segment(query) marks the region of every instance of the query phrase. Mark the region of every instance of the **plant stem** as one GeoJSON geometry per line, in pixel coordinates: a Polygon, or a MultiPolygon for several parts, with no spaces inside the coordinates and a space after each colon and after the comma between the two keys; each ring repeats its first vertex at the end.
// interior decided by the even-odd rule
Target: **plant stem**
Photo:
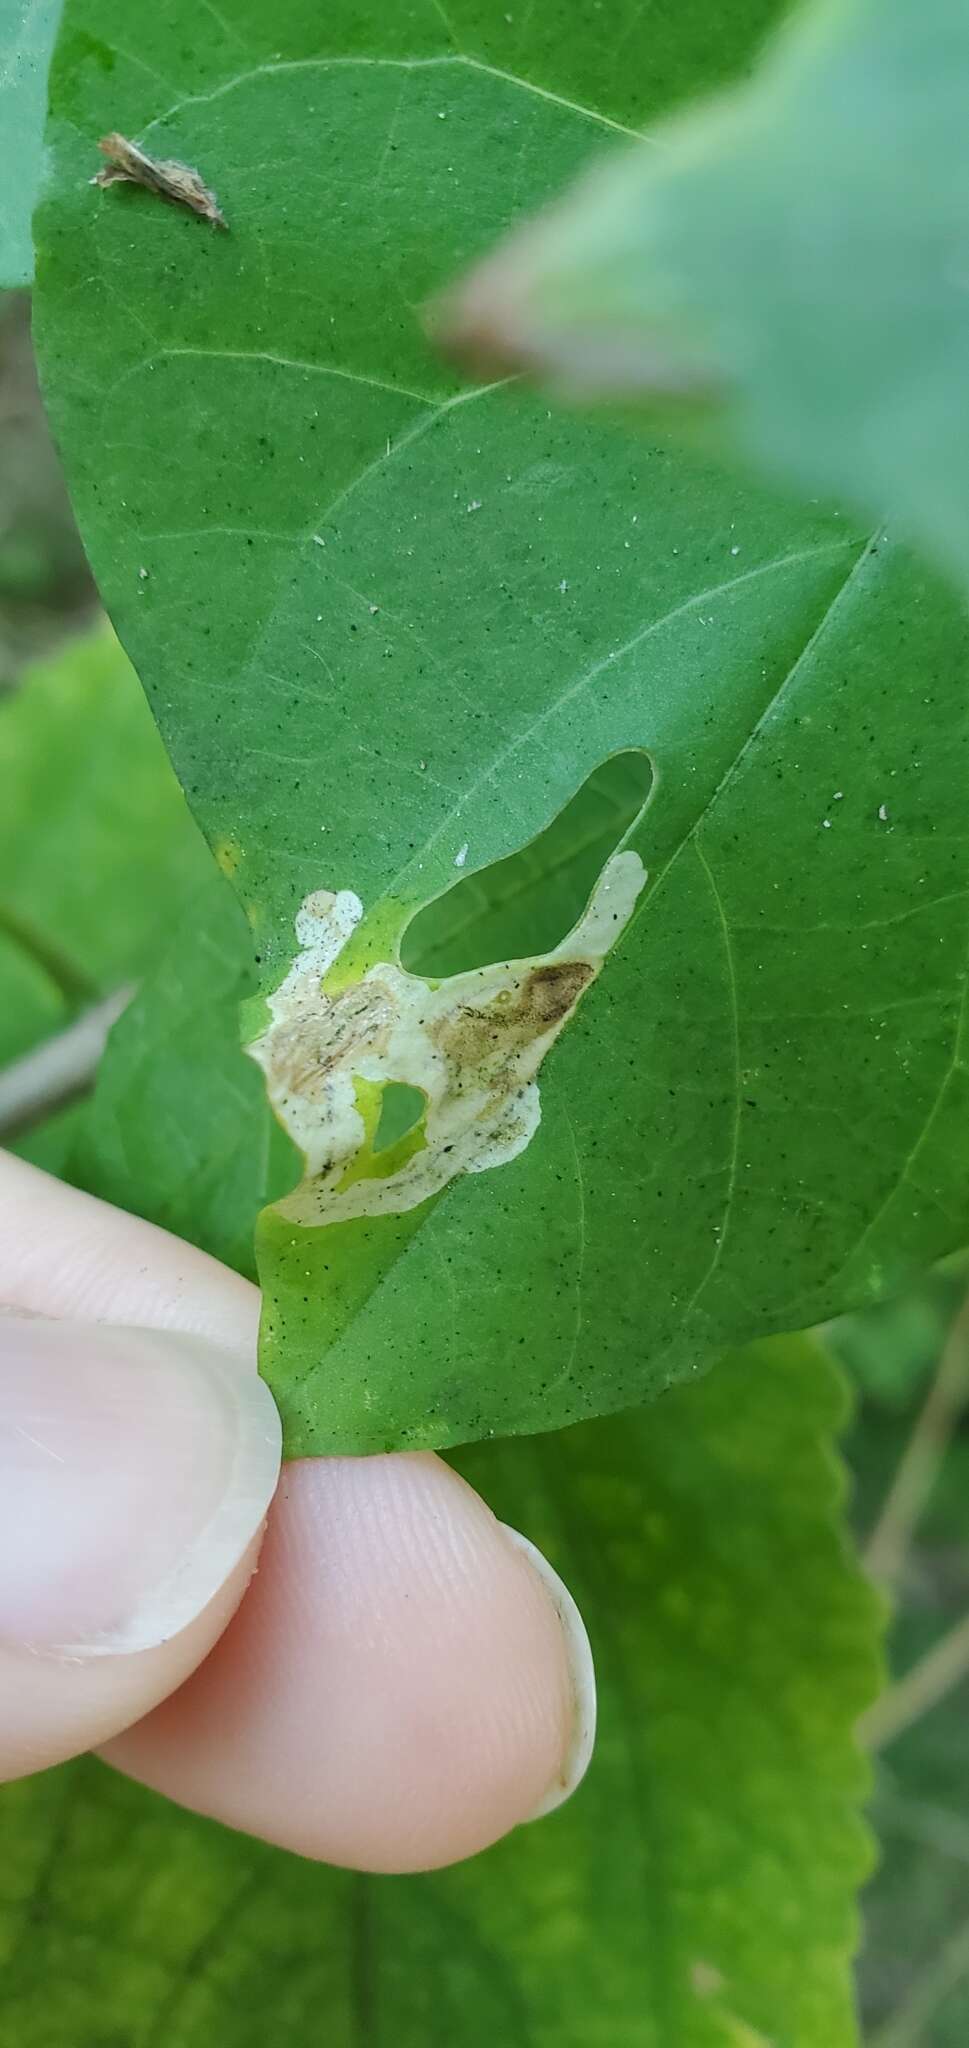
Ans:
{"type": "Polygon", "coordinates": [[[902,1571],[912,1534],[934,1485],[952,1433],[969,1400],[969,1294],[952,1324],[942,1352],[939,1365],[868,1543],[864,1560],[867,1571],[886,1591],[894,1587],[902,1571]]]}
{"type": "Polygon", "coordinates": [[[111,1028],[128,1004],[134,991],[132,984],[116,990],[78,1017],[72,1024],[0,1071],[0,1139],[7,1139],[60,1108],[91,1086],[111,1028]]]}

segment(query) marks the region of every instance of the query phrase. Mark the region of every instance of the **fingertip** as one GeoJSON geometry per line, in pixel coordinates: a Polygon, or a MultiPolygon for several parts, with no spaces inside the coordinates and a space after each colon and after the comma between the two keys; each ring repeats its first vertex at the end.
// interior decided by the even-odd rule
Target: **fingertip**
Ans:
{"type": "Polygon", "coordinates": [[[209,1649],[245,1590],[279,1469],[280,1433],[274,1403],[249,1362],[199,1337],[158,1330],[110,1328],[12,1315],[5,1319],[0,1367],[0,1777],[12,1777],[75,1754],[143,1714],[183,1680],[209,1649]]]}
{"type": "Polygon", "coordinates": [[[565,1643],[571,1690],[570,1736],[558,1773],[526,1820],[542,1819],[566,1802],[582,1782],[593,1754],[597,1720],[597,1692],[594,1661],[587,1629],[577,1604],[567,1586],[534,1542],[509,1525],[503,1524],[504,1535],[524,1556],[542,1583],[555,1610],[565,1643]]]}
{"type": "Polygon", "coordinates": [[[307,1856],[374,1871],[424,1870],[464,1858],[568,1795],[583,1770],[591,1744],[589,1701],[595,1694],[587,1639],[564,1588],[526,1541],[504,1527],[464,1481],[435,1456],[396,1456],[304,1462],[284,1469],[255,1581],[223,1640],[180,1693],[108,1747],[110,1760],[184,1803],[307,1856]]]}

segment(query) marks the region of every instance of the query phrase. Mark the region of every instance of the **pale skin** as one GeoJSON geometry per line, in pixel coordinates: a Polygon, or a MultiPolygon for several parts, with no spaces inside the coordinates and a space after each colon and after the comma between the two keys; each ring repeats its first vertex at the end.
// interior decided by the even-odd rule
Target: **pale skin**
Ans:
{"type": "Polygon", "coordinates": [[[88,1749],[183,1804],[311,1857],[371,1870],[425,1869],[464,1858],[570,1793],[588,1761],[594,1688],[587,1643],[567,1595],[470,1488],[433,1454],[303,1461],[279,1467],[278,1420],[255,1366],[258,1296],[251,1285],[185,1243],[0,1154],[0,1512],[0,1781],[40,1769],[88,1749]]]}

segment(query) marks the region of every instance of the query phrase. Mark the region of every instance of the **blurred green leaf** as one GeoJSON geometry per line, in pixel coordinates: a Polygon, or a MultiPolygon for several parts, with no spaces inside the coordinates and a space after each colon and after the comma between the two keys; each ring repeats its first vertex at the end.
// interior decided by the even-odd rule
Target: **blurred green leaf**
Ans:
{"type": "Polygon", "coordinates": [[[61,8],[61,0],[0,0],[0,289],[28,283],[34,271],[30,235],[31,212],[40,175],[48,66],[61,8]]]}
{"type": "Polygon", "coordinates": [[[229,885],[209,861],[209,872],[190,898],[166,944],[110,1038],[92,1098],[72,1152],[71,1176],[92,1192],[202,1246],[233,1267],[254,1278],[254,1228],[259,1210],[293,1183],[297,1159],[269,1107],[259,1071],[239,1045],[239,1003],[252,989],[255,977],[252,940],[241,909],[229,885]]]}
{"type": "Polygon", "coordinates": [[[19,1154],[206,1247],[240,1271],[254,1273],[253,1230],[259,1209],[292,1182],[296,1172],[287,1141],[269,1110],[260,1074],[239,1047],[238,1008],[254,982],[253,943],[235,895],[215,867],[188,813],[133,672],[111,632],[102,627],[27,674],[20,689],[0,706],[0,769],[7,798],[0,821],[0,1060],[8,1064],[72,1021],[94,998],[139,977],[131,1002],[110,1038],[92,1095],[14,1137],[19,1154]]]}
{"type": "Polygon", "coordinates": [[[808,1342],[796,1340],[730,1359],[711,1381],[677,1392],[644,1417],[586,1426],[553,1439],[478,1448],[459,1463],[496,1509],[539,1542],[575,1591],[590,1624],[600,1674],[600,1741],[588,1780],[567,1808],[456,1869],[428,1877],[376,1880],[317,1868],[178,1812],[91,1764],[8,1788],[0,1799],[0,1953],[5,1953],[3,2041],[19,2048],[210,2048],[301,2048],[324,2036],[329,2048],[386,2038],[405,2048],[460,2042],[462,2048],[750,2048],[769,2041],[791,2048],[848,2048],[856,2039],[848,1961],[854,1938],[853,1889],[870,1856],[855,1808],[866,1778],[850,1728],[877,1681],[875,1602],[842,1550],[832,1519],[840,1492],[830,1448],[843,1405],[835,1371],[808,1342]]]}
{"type": "Polygon", "coordinates": [[[811,490],[836,493],[901,527],[965,585],[969,570],[969,417],[964,399],[969,319],[964,193],[969,165],[969,15],[962,0],[817,0],[778,35],[752,82],[670,123],[652,147],[618,156],[487,261],[456,294],[445,317],[456,340],[506,364],[529,365],[582,392],[670,397],[722,409],[736,442],[769,469],[811,490]]]}
{"type": "Polygon", "coordinates": [[[67,1020],[68,1007],[64,993],[50,973],[15,939],[8,936],[0,926],[0,1064],[10,1062],[29,1050],[37,1040],[51,1033],[67,1020]]]}
{"type": "MultiPolygon", "coordinates": [[[[72,1004],[51,974],[21,945],[0,930],[0,1069],[31,1051],[37,1044],[64,1028],[72,1016],[72,1004]]],[[[4,1143],[32,1163],[58,1174],[65,1172],[78,1125],[78,1106],[70,1105],[29,1128],[3,1134],[4,1143]]]]}
{"type": "MultiPolygon", "coordinates": [[[[0,701],[0,772],[5,796],[0,812],[0,1063],[8,1065],[66,1027],[94,1002],[149,970],[172,928],[214,876],[211,860],[184,804],[133,672],[111,632],[102,626],[27,672],[18,688],[0,701]]],[[[4,1137],[21,1155],[52,1172],[73,1177],[72,1153],[87,1127],[86,1106],[74,1103],[4,1137]]],[[[222,1044],[219,1076],[209,1076],[191,1123],[197,1142],[204,1145],[206,1121],[233,1082],[222,1044]]],[[[145,1122],[137,1140],[143,1160],[159,1164],[157,1125],[145,1122]]],[[[99,1149],[92,1133],[86,1154],[88,1184],[94,1186],[99,1149]]],[[[121,1176],[112,1155],[109,1182],[117,1200],[125,1200],[121,1176]]],[[[174,1040],[170,1068],[184,1089],[188,1081],[174,1040]]],[[[137,996],[131,1020],[125,1022],[123,1045],[129,1045],[142,1008],[137,996]]],[[[253,1089],[254,1132],[259,1124],[259,1091],[253,1089]]],[[[204,1214],[204,1181],[199,1181],[195,1196],[204,1214]]],[[[226,1247],[237,1242],[226,1215],[226,1247]]],[[[232,927],[232,899],[221,911],[232,927]]],[[[246,1218],[250,1240],[254,1206],[246,1218]]]]}
{"type": "Polygon", "coordinates": [[[106,626],[68,644],[61,653],[28,671],[21,686],[0,704],[0,778],[5,796],[0,811],[0,931],[20,945],[73,1003],[107,992],[141,973],[152,961],[175,906],[207,876],[211,863],[172,774],[137,682],[111,631],[106,626]]]}

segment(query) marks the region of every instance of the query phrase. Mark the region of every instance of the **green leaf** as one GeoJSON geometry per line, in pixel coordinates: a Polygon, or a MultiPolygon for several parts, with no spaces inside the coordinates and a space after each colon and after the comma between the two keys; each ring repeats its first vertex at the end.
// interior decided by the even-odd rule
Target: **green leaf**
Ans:
{"type": "MultiPolygon", "coordinates": [[[[32,1051],[38,1044],[66,1027],[71,1019],[73,1005],[55,978],[27,947],[0,929],[0,1070],[32,1051]]],[[[78,1105],[69,1105],[27,1128],[0,1129],[4,1144],[33,1163],[58,1174],[64,1174],[78,1124],[78,1105]]]]}
{"type": "Polygon", "coordinates": [[[0,928],[0,1064],[13,1061],[65,1021],[68,1010],[64,994],[46,968],[19,942],[0,928]]]}
{"type": "Polygon", "coordinates": [[[961,0],[818,0],[779,35],[752,82],[669,125],[653,148],[619,156],[491,259],[457,296],[448,315],[456,336],[505,361],[539,366],[575,390],[686,396],[723,409],[732,437],[775,475],[788,475],[808,489],[840,493],[907,532],[965,585],[969,570],[969,429],[964,393],[969,331],[963,192],[969,172],[969,16],[961,0]]]}
{"type": "MultiPolygon", "coordinates": [[[[0,1064],[12,1063],[67,1027],[101,997],[134,985],[181,914],[217,876],[172,774],[133,672],[112,634],[101,626],[29,671],[0,705],[0,771],[4,792],[0,829],[0,1064]]],[[[80,1100],[28,1124],[16,1120],[2,1135],[23,1157],[72,1179],[74,1146],[84,1145],[87,1184],[95,1187],[102,1148],[89,1129],[88,1105],[80,1100]]],[[[212,1057],[219,1062],[190,1121],[195,1144],[211,1136],[233,1081],[228,1043],[215,1037],[212,1057]]],[[[144,1169],[160,1163],[160,1119],[155,1116],[127,1135],[144,1169]]],[[[177,1019],[169,1013],[168,1076],[184,1092],[186,1072],[177,1019]]],[[[130,1046],[146,997],[138,991],[122,1026],[122,1049],[130,1046]]],[[[102,1191],[124,1203],[124,1179],[113,1153],[102,1191]]],[[[248,1153],[258,1141],[261,1111],[257,1090],[250,1088],[252,1122],[244,1140],[248,1153]]],[[[140,1172],[136,1196],[149,1204],[163,1200],[164,1175],[154,1193],[140,1172]]],[[[221,882],[220,923],[233,928],[231,895],[221,882]]],[[[205,1174],[194,1173],[193,1206],[204,1216],[205,1174]]],[[[222,1202],[226,1252],[233,1247],[233,1219],[222,1202]]],[[[246,1069],[240,1099],[246,1099],[249,1068],[236,1047],[236,1066],[246,1069]]],[[[257,1201],[244,1216],[249,1236],[257,1201]]],[[[218,1005],[209,1002],[209,1026],[218,1018],[218,1005]]],[[[166,1158],[177,1148],[169,1126],[166,1158]]],[[[237,947],[236,978],[247,955],[237,947]]],[[[152,1094],[142,1075],[142,1100],[152,1094]]],[[[184,1098],[176,1113],[185,1120],[184,1098]]]]}
{"type": "MultiPolygon", "coordinates": [[[[507,222],[584,162],[619,101],[584,112],[551,96],[542,53],[553,16],[538,6],[514,77],[489,54],[455,58],[439,10],[347,8],[327,30],[300,0],[236,19],[229,40],[194,14],[191,40],[171,11],[151,18],[140,63],[125,56],[114,0],[71,0],[53,72],[50,195],[40,215],[38,328],[46,389],[90,555],[194,807],[253,923],[263,996],[277,991],[297,951],[293,922],[303,900],[329,888],[366,911],[320,998],[309,965],[304,994],[249,1018],[282,1117],[322,1170],[262,1227],[263,1361],[284,1411],[289,1452],[437,1443],[570,1421],[641,1399],[739,1340],[813,1320],[881,1292],[969,1230],[963,1009],[969,905],[965,892],[966,623],[952,601],[891,545],[853,533],[836,510],[796,508],[701,459],[632,443],[611,424],[553,417],[533,396],[498,388],[458,394],[412,310],[507,222]],[[482,938],[498,884],[482,872],[543,834],[609,756],[638,749],[652,761],[652,795],[628,830],[600,928],[473,981],[422,991],[393,964],[412,915],[462,877],[478,875],[482,938]],[[227,236],[140,191],[89,187],[95,137],[113,125],[198,167],[226,209],[227,236]],[[429,1105],[389,1179],[373,1146],[386,1084],[422,1088],[429,1105]],[[387,986],[403,1026],[390,1053],[353,1043],[358,1004],[372,1023],[387,986]],[[466,1025],[474,1008],[502,1018],[504,1065],[466,1025]],[[335,1088],[321,1085],[320,1043],[340,1032],[335,1088]]],[[[500,40],[504,9],[476,15],[500,40]]]]}
{"type": "Polygon", "coordinates": [[[850,1729],[877,1682],[874,1597],[846,1560],[832,1522],[839,1485],[829,1447],[843,1416],[838,1381],[823,1355],[800,1339],[729,1360],[715,1377],[637,1418],[588,1426],[555,1439],[477,1449],[461,1465],[497,1509],[538,1540],[572,1585],[589,1619],[600,1675],[600,1739],[588,1780],[566,1809],[458,1868],[429,1877],[375,1880],[323,1870],[184,1815],[91,1764],[6,1789],[0,1801],[0,1949],[6,1948],[5,2009],[11,2041],[75,2048],[199,2047],[216,2039],[227,2048],[302,2048],[322,2031],[330,2048],[386,2037],[404,2048],[508,2042],[519,2048],[765,2048],[848,2048],[856,2041],[848,1965],[855,1932],[852,1892],[870,1857],[855,1809],[866,1778],[850,1729]]]}
{"type": "Polygon", "coordinates": [[[296,1161],[269,1108],[257,1069],[238,1046],[238,1007],[254,985],[253,942],[233,891],[215,868],[186,808],[134,675],[112,634],[102,627],[31,671],[0,710],[0,768],[6,796],[0,831],[0,1065],[12,1062],[73,1021],[96,998],[130,982],[133,997],[109,1039],[92,1096],[15,1135],[20,1155],[209,1249],[229,1264],[252,1275],[254,1225],[259,1209],[293,1182],[296,1161]]]}
{"type": "Polygon", "coordinates": [[[239,1048],[239,1001],[251,993],[255,974],[251,936],[233,890],[213,866],[190,897],[167,942],[111,1036],[92,1099],[71,1158],[71,1177],[94,1193],[204,1247],[226,1263],[254,1278],[254,1225],[261,1206],[286,1191],[295,1177],[297,1158],[271,1112],[257,1069],[239,1048]]]}
{"type": "Polygon", "coordinates": [[[169,767],[132,671],[111,631],[104,625],[27,672],[21,687],[0,706],[0,931],[21,945],[73,1004],[106,993],[141,973],[156,954],[160,932],[177,904],[207,875],[211,864],[169,767]]]}
{"type": "Polygon", "coordinates": [[[29,221],[40,174],[48,66],[61,9],[61,0],[0,0],[0,290],[28,283],[34,274],[29,221]]]}

